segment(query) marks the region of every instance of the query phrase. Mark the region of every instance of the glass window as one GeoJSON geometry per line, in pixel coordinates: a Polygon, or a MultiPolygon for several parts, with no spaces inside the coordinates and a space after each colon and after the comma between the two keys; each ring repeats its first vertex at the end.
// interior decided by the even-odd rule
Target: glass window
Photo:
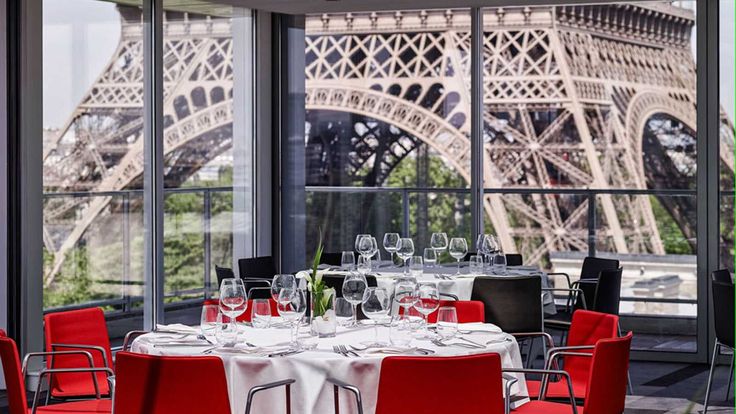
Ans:
{"type": "MultiPolygon", "coordinates": [[[[380,238],[385,232],[399,232],[414,239],[417,254],[427,247],[432,231],[447,231],[450,237],[463,236],[470,240],[470,79],[469,73],[470,15],[467,9],[453,10],[393,11],[365,13],[306,15],[305,71],[306,119],[303,159],[285,168],[303,164],[305,179],[304,215],[294,220],[305,220],[306,234],[296,235],[296,244],[305,245],[306,257],[297,259],[296,268],[303,267],[314,252],[321,230],[328,253],[352,250],[356,233],[370,233],[380,238]]],[[[389,258],[382,249],[383,259],[389,258]]]]}
{"type": "Polygon", "coordinates": [[[189,8],[177,1],[165,1],[164,60],[164,182],[164,284],[165,320],[195,324],[199,323],[201,299],[218,288],[215,266],[233,268],[233,259],[247,256],[247,239],[252,236],[252,148],[252,54],[253,50],[252,19],[250,11],[214,2],[203,3],[201,7],[189,8]]]}
{"type": "Polygon", "coordinates": [[[102,306],[109,314],[124,315],[110,322],[111,335],[119,340],[129,330],[141,328],[139,319],[132,318],[135,312],[140,312],[144,293],[142,189],[143,157],[143,74],[141,8],[128,1],[126,6],[95,0],[43,0],[43,180],[44,310],[83,306],[102,306]]]}
{"type": "Polygon", "coordinates": [[[720,226],[721,230],[720,237],[721,243],[720,256],[721,266],[734,272],[734,230],[735,226],[734,219],[734,128],[736,105],[734,96],[736,76],[734,70],[736,42],[734,40],[735,33],[733,16],[735,4],[734,0],[720,0],[719,5],[719,26],[720,96],[721,108],[720,161],[720,187],[721,191],[720,226]]]}

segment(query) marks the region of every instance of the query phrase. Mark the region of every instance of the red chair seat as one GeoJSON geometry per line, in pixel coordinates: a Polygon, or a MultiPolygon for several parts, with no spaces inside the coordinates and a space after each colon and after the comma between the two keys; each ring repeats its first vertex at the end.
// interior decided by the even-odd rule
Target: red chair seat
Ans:
{"type": "MultiPolygon", "coordinates": [[[[572,414],[573,412],[571,406],[567,404],[558,403],[546,401],[531,401],[511,411],[512,413],[521,414],[572,414]]],[[[582,406],[576,406],[578,414],[584,414],[584,410],[582,406]]]]}
{"type": "MultiPolygon", "coordinates": [[[[110,413],[112,410],[111,400],[107,399],[102,400],[93,400],[72,402],[45,406],[37,408],[37,414],[69,414],[110,413]]],[[[27,410],[30,414],[31,409],[27,410]]]]}
{"type": "MultiPolygon", "coordinates": [[[[559,381],[549,382],[547,387],[546,398],[563,399],[569,399],[569,393],[566,380],[563,379],[559,381]]],[[[577,399],[585,399],[586,395],[587,381],[583,381],[572,378],[573,386],[573,390],[574,394],[577,399]]],[[[526,381],[528,392],[530,397],[535,398],[539,396],[541,385],[541,381],[531,380],[526,381]]]]}

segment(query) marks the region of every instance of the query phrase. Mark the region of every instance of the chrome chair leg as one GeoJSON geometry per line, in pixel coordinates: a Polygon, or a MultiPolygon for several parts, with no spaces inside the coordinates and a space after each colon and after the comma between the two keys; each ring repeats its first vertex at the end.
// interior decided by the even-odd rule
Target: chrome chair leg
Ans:
{"type": "Polygon", "coordinates": [[[724,401],[728,401],[729,395],[730,395],[731,387],[732,382],[734,373],[734,360],[736,356],[736,350],[732,350],[732,355],[731,362],[729,370],[729,377],[726,389],[726,393],[724,401]]]}
{"type": "Polygon", "coordinates": [[[719,348],[719,344],[716,339],[714,346],[712,359],[708,378],[706,392],[704,400],[704,405],[703,414],[707,414],[709,398],[712,384],[713,373],[715,365],[717,355],[719,348]]]}

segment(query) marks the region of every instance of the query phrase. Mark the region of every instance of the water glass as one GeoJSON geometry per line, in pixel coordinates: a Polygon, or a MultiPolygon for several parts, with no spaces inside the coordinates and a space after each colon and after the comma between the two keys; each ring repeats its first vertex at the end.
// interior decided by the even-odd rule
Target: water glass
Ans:
{"type": "Polygon", "coordinates": [[[416,279],[410,278],[397,279],[394,289],[394,299],[399,306],[403,308],[403,315],[409,316],[409,311],[418,299],[418,295],[416,279]]]}
{"type": "Polygon", "coordinates": [[[410,272],[411,276],[418,278],[422,276],[424,268],[423,260],[423,256],[412,256],[410,260],[410,272]]]}
{"type": "Polygon", "coordinates": [[[398,250],[400,237],[399,233],[386,233],[383,239],[383,243],[384,249],[391,255],[390,259],[393,263],[394,258],[394,254],[398,250]]]}
{"type": "Polygon", "coordinates": [[[457,260],[457,275],[461,274],[460,273],[460,261],[464,258],[467,253],[468,249],[466,240],[463,238],[451,238],[449,245],[449,252],[451,256],[457,260]]]}
{"type": "Polygon", "coordinates": [[[274,276],[271,285],[271,295],[274,301],[278,301],[279,292],[283,289],[297,289],[297,281],[295,276],[290,274],[278,274],[274,276]]]}
{"type": "Polygon", "coordinates": [[[238,278],[227,278],[222,281],[220,288],[220,311],[230,318],[230,322],[234,324],[236,318],[244,313],[247,308],[247,296],[243,280],[238,278]]]}
{"type": "Polygon", "coordinates": [[[366,291],[366,299],[362,306],[362,310],[367,317],[374,321],[375,331],[375,342],[370,346],[382,346],[378,340],[378,328],[380,321],[386,317],[390,309],[390,297],[386,289],[377,287],[369,287],[366,291]]]}
{"type": "Polygon", "coordinates": [[[226,315],[220,310],[217,315],[215,326],[215,334],[216,342],[221,345],[233,344],[237,341],[238,331],[237,327],[234,322],[234,320],[226,315]]]}
{"type": "Polygon", "coordinates": [[[356,251],[362,254],[360,249],[359,247],[361,243],[361,240],[365,237],[370,237],[370,234],[358,234],[356,237],[355,244],[354,246],[356,251]]]}
{"type": "Polygon", "coordinates": [[[392,320],[389,330],[389,339],[392,345],[399,347],[406,348],[410,346],[413,338],[413,326],[408,315],[399,315],[392,320]]]}
{"type": "Polygon", "coordinates": [[[450,339],[456,336],[458,332],[458,324],[457,313],[455,307],[442,307],[438,309],[437,322],[437,334],[443,339],[450,339]]]}
{"type": "Polygon", "coordinates": [[[505,254],[502,252],[498,252],[493,258],[493,263],[492,270],[494,274],[501,275],[506,275],[507,271],[507,264],[505,254]]]}
{"type": "Polygon", "coordinates": [[[438,265],[440,262],[440,256],[443,251],[448,248],[448,241],[447,234],[443,232],[433,233],[430,240],[430,247],[436,251],[437,263],[438,265]]]}
{"type": "Polygon", "coordinates": [[[359,235],[359,239],[356,242],[357,250],[361,256],[368,257],[372,256],[377,248],[377,245],[374,238],[369,235],[363,235],[361,238],[359,235]]]}
{"type": "Polygon", "coordinates": [[[212,335],[215,333],[217,320],[217,316],[219,312],[219,305],[211,304],[206,304],[202,306],[201,314],[200,329],[203,336],[212,335]]]}
{"type": "Polygon", "coordinates": [[[472,275],[480,275],[483,273],[484,265],[483,257],[478,255],[474,255],[470,257],[469,266],[469,270],[472,275]]]}
{"type": "Polygon", "coordinates": [[[271,307],[269,299],[256,299],[252,301],[251,323],[254,328],[263,329],[268,328],[270,324],[271,318],[271,307]]]}
{"type": "Polygon", "coordinates": [[[424,336],[431,336],[428,331],[426,322],[428,315],[436,311],[439,307],[440,300],[439,295],[439,291],[436,284],[432,282],[424,282],[418,284],[417,288],[418,294],[417,300],[414,305],[414,309],[422,315],[424,320],[424,336]]]}
{"type": "Polygon", "coordinates": [[[338,325],[343,327],[347,327],[352,325],[354,320],[354,314],[355,310],[352,305],[348,300],[343,297],[335,299],[335,312],[338,325]]]}
{"type": "Polygon", "coordinates": [[[425,248],[423,254],[423,259],[428,268],[430,267],[434,268],[437,261],[437,253],[434,249],[430,248],[425,248]]]}
{"type": "Polygon", "coordinates": [[[345,271],[350,271],[354,270],[355,266],[355,256],[353,251],[343,251],[341,257],[341,269],[345,271]]]}
{"type": "Polygon", "coordinates": [[[400,238],[399,248],[397,252],[398,256],[402,259],[404,266],[404,274],[409,274],[408,259],[414,255],[415,249],[413,241],[411,238],[400,238]]]}
{"type": "Polygon", "coordinates": [[[306,312],[307,304],[306,295],[303,289],[282,289],[279,294],[277,302],[279,315],[288,323],[292,324],[291,337],[291,345],[294,349],[299,348],[298,337],[298,330],[299,324],[306,312]]]}
{"type": "Polygon", "coordinates": [[[353,309],[353,325],[357,325],[357,305],[362,303],[366,300],[367,282],[365,276],[358,273],[350,272],[343,281],[342,290],[343,298],[351,304],[353,309]]]}
{"type": "Polygon", "coordinates": [[[365,275],[371,271],[371,261],[370,257],[362,256],[362,255],[358,257],[357,264],[357,270],[360,274],[365,275]]]}

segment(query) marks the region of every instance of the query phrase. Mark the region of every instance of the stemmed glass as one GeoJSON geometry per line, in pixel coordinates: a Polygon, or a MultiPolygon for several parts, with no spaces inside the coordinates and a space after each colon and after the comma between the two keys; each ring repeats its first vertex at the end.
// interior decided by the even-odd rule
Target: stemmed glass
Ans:
{"type": "Polygon", "coordinates": [[[404,274],[409,274],[409,266],[408,259],[414,255],[415,250],[413,240],[410,238],[400,238],[399,248],[397,252],[398,256],[402,259],[404,268],[404,274]]]}
{"type": "Polygon", "coordinates": [[[359,248],[361,241],[364,237],[370,237],[370,234],[359,234],[356,236],[355,245],[355,251],[358,251],[360,254],[360,248],[359,248]]]}
{"type": "Polygon", "coordinates": [[[424,326],[422,336],[425,337],[431,337],[428,327],[427,319],[428,315],[432,313],[438,309],[440,303],[439,292],[436,284],[431,282],[418,283],[417,290],[417,299],[413,306],[416,311],[420,313],[423,317],[424,326]]]}
{"type": "Polygon", "coordinates": [[[417,283],[413,279],[405,278],[397,281],[394,291],[394,299],[403,310],[402,314],[408,317],[410,308],[415,304],[418,299],[417,283]]]}
{"type": "Polygon", "coordinates": [[[441,254],[448,246],[448,239],[446,233],[442,232],[438,233],[433,233],[430,240],[430,247],[435,250],[437,258],[437,265],[441,264],[440,263],[440,258],[441,254]]]}
{"type": "Polygon", "coordinates": [[[368,347],[379,347],[385,345],[378,341],[378,328],[380,320],[386,317],[390,309],[390,297],[386,289],[377,287],[369,287],[366,291],[366,299],[362,306],[364,314],[369,318],[374,321],[375,335],[375,341],[368,347]]]}
{"type": "Polygon", "coordinates": [[[400,235],[397,233],[385,233],[383,240],[383,245],[385,250],[390,254],[392,264],[394,259],[394,255],[397,251],[399,247],[400,235]]]}
{"type": "Polygon", "coordinates": [[[360,254],[361,256],[369,258],[374,254],[376,249],[377,251],[377,246],[374,238],[369,235],[364,235],[360,237],[356,243],[356,249],[360,254]]]}
{"type": "Polygon", "coordinates": [[[277,309],[279,314],[287,323],[291,323],[291,341],[290,346],[294,349],[299,349],[298,334],[299,323],[305,314],[307,305],[305,292],[301,289],[289,288],[285,288],[280,291],[277,301],[278,305],[277,309]]]}
{"type": "Polygon", "coordinates": [[[488,235],[484,234],[479,234],[476,241],[476,250],[483,258],[484,262],[487,261],[488,257],[488,247],[485,241],[488,235]]]}
{"type": "Polygon", "coordinates": [[[451,238],[449,246],[449,252],[451,256],[457,260],[457,275],[461,274],[460,273],[460,261],[464,258],[467,253],[468,249],[466,240],[463,238],[451,238]]]}
{"type": "Polygon", "coordinates": [[[488,258],[487,262],[490,264],[491,270],[493,269],[493,265],[495,256],[500,248],[499,244],[495,236],[489,233],[484,239],[484,251],[487,252],[488,258]]]}
{"type": "Polygon", "coordinates": [[[247,308],[247,295],[245,291],[245,287],[242,279],[236,278],[228,278],[223,280],[220,289],[220,309],[223,315],[229,317],[229,324],[228,328],[233,332],[237,332],[236,318],[244,313],[247,308]]]}
{"type": "Polygon", "coordinates": [[[342,285],[342,291],[343,297],[353,306],[353,319],[352,326],[357,326],[357,305],[366,301],[367,282],[365,276],[361,274],[350,272],[345,278],[342,285]]]}
{"type": "Polygon", "coordinates": [[[271,295],[274,301],[278,301],[278,297],[282,289],[296,289],[297,285],[296,276],[289,274],[278,274],[275,275],[271,284],[271,295]]]}

